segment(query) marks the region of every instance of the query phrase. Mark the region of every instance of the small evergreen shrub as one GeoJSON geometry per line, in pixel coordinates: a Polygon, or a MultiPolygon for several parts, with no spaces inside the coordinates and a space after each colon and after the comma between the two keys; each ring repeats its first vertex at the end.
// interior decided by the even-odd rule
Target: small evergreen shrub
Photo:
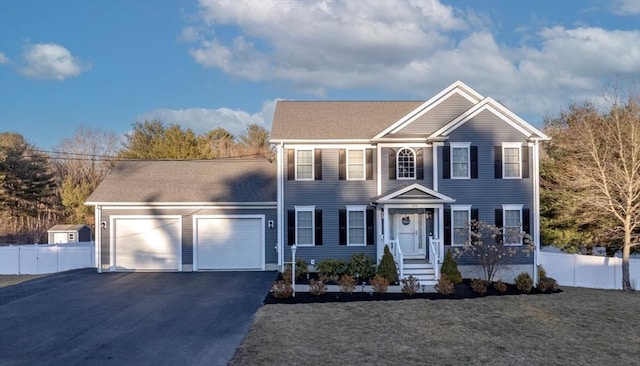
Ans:
{"type": "Polygon", "coordinates": [[[325,293],[327,288],[322,278],[321,278],[317,280],[311,279],[309,282],[309,293],[312,295],[317,296],[321,295],[325,293]]]}
{"type": "Polygon", "coordinates": [[[384,277],[380,275],[377,275],[371,279],[370,282],[370,286],[371,284],[373,290],[377,293],[386,293],[388,289],[389,285],[389,281],[384,277]]]}
{"type": "Polygon", "coordinates": [[[542,279],[547,277],[547,275],[546,271],[542,265],[538,265],[538,272],[539,276],[538,278],[542,279]]]}
{"type": "Polygon", "coordinates": [[[419,280],[411,275],[407,278],[403,278],[401,281],[402,287],[402,292],[410,296],[414,296],[419,290],[420,286],[419,280]]]}
{"type": "Polygon", "coordinates": [[[341,292],[346,293],[353,293],[356,287],[356,280],[350,275],[344,275],[342,276],[341,276],[338,282],[341,292]]]}
{"type": "Polygon", "coordinates": [[[508,288],[507,284],[501,281],[498,281],[494,283],[493,286],[497,291],[501,293],[505,293],[506,292],[508,288]]]}
{"type": "Polygon", "coordinates": [[[455,260],[451,251],[449,250],[446,254],[443,263],[442,262],[441,274],[447,276],[447,278],[455,284],[462,282],[462,278],[461,274],[458,269],[457,264],[455,260]]]}
{"type": "Polygon", "coordinates": [[[307,264],[305,260],[301,258],[297,258],[296,261],[296,268],[295,266],[296,274],[296,279],[305,279],[307,276],[308,272],[308,268],[307,264]]]}
{"type": "Polygon", "coordinates": [[[398,282],[398,276],[396,264],[388,246],[389,245],[385,245],[383,255],[380,263],[377,270],[377,275],[384,277],[389,283],[393,284],[398,282]]]}
{"type": "Polygon", "coordinates": [[[451,281],[448,279],[446,275],[441,275],[441,276],[438,281],[438,282],[434,287],[439,294],[446,295],[451,295],[455,293],[455,284],[451,281]]]}
{"type": "Polygon", "coordinates": [[[354,253],[351,257],[347,265],[346,269],[346,273],[354,277],[357,277],[365,279],[369,279],[375,275],[375,263],[373,259],[367,255],[363,253],[354,253]]]}
{"type": "Polygon", "coordinates": [[[558,285],[556,280],[552,278],[548,277],[543,277],[539,279],[538,288],[541,292],[556,291],[558,290],[558,285]]]}
{"type": "Polygon", "coordinates": [[[521,292],[528,293],[530,292],[533,286],[533,281],[531,277],[527,272],[524,272],[519,274],[516,278],[515,283],[516,281],[516,286],[521,292]]]}
{"type": "Polygon", "coordinates": [[[472,290],[482,296],[483,295],[487,293],[487,283],[485,280],[481,279],[473,279],[470,284],[472,290]]]}
{"type": "Polygon", "coordinates": [[[345,273],[346,267],[346,262],[340,259],[324,259],[320,260],[316,266],[316,270],[320,272],[334,281],[338,279],[341,275],[345,273]]]}

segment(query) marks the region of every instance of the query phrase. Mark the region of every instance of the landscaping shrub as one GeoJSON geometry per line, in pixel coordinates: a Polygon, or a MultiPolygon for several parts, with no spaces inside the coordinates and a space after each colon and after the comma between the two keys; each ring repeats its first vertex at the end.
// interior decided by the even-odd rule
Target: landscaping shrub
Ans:
{"type": "Polygon", "coordinates": [[[471,287],[473,291],[481,295],[483,295],[487,293],[487,283],[485,280],[481,279],[473,279],[470,284],[471,287]]]}
{"type": "Polygon", "coordinates": [[[538,265],[538,278],[542,279],[547,277],[547,275],[546,271],[542,265],[538,265]]]}
{"type": "Polygon", "coordinates": [[[341,292],[348,293],[353,293],[356,287],[356,280],[350,275],[344,275],[342,276],[341,276],[338,282],[341,292]]]}
{"type": "Polygon", "coordinates": [[[384,248],[384,253],[381,260],[377,270],[377,275],[384,277],[389,283],[393,284],[398,282],[398,276],[396,264],[387,244],[384,248]]]}
{"type": "Polygon", "coordinates": [[[308,272],[308,266],[305,260],[301,258],[297,258],[296,261],[296,268],[295,266],[296,274],[296,279],[303,279],[307,278],[308,272]]]}
{"type": "Polygon", "coordinates": [[[557,291],[558,289],[558,285],[556,280],[552,278],[548,277],[541,277],[538,284],[538,289],[542,292],[553,291],[557,291]]]}
{"type": "Polygon", "coordinates": [[[416,294],[419,290],[420,286],[418,279],[411,275],[407,278],[403,278],[401,281],[402,287],[402,292],[410,296],[412,296],[416,294]]]}
{"type": "Polygon", "coordinates": [[[275,282],[274,283],[271,290],[272,292],[272,296],[276,298],[289,298],[292,296],[293,290],[291,283],[286,282],[283,280],[279,280],[275,282]]]}
{"type": "Polygon", "coordinates": [[[321,295],[325,293],[327,288],[324,281],[324,278],[319,278],[318,280],[312,279],[309,282],[309,293],[312,295],[317,296],[321,295]]]}
{"type": "Polygon", "coordinates": [[[498,281],[494,283],[493,286],[497,291],[501,293],[505,293],[506,292],[508,288],[507,284],[501,281],[498,281]]]}
{"type": "Polygon", "coordinates": [[[341,275],[345,273],[346,265],[345,261],[338,259],[323,259],[316,265],[316,269],[323,274],[328,277],[332,280],[337,280],[341,275]]]}
{"type": "Polygon", "coordinates": [[[375,292],[378,293],[386,293],[388,289],[389,285],[389,281],[384,277],[380,275],[377,275],[370,280],[370,284],[375,292]]]}
{"type": "Polygon", "coordinates": [[[531,290],[533,286],[533,281],[531,277],[527,272],[524,272],[519,274],[516,278],[515,283],[516,281],[516,287],[521,291],[525,293],[529,293],[531,290]]]}
{"type": "Polygon", "coordinates": [[[445,258],[442,264],[441,273],[442,275],[446,275],[447,278],[455,284],[462,282],[462,278],[461,274],[458,269],[457,264],[455,260],[451,251],[447,251],[445,258]]]}
{"type": "Polygon", "coordinates": [[[451,295],[455,293],[455,285],[452,281],[448,279],[446,275],[441,275],[441,276],[438,281],[438,282],[434,287],[439,294],[446,295],[451,295]]]}
{"type": "Polygon", "coordinates": [[[347,265],[346,269],[346,273],[354,277],[360,277],[358,278],[368,279],[374,276],[375,272],[375,264],[373,259],[367,255],[363,253],[354,253],[351,257],[347,265]]]}

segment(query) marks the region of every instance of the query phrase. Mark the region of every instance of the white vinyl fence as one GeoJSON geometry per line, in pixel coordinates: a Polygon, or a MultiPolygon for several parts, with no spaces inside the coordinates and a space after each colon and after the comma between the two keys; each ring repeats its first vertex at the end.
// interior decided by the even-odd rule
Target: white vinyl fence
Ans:
{"type": "MultiPolygon", "coordinates": [[[[553,253],[541,251],[538,253],[539,259],[539,264],[543,266],[548,276],[557,280],[559,285],[601,289],[622,289],[622,258],[559,253],[553,253]]],[[[630,280],[632,288],[636,290],[640,290],[640,259],[630,259],[630,280]]]]}
{"type": "Polygon", "coordinates": [[[51,244],[40,244],[9,246],[0,246],[0,274],[43,274],[59,272],[74,269],[95,267],[95,259],[94,254],[95,246],[94,242],[83,242],[79,243],[51,244]]]}

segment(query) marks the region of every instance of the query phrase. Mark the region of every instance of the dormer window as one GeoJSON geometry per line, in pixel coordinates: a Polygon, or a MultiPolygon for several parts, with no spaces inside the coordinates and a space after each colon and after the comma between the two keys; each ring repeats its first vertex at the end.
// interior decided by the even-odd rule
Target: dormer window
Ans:
{"type": "Polygon", "coordinates": [[[416,166],[415,161],[415,153],[412,149],[408,148],[402,148],[397,154],[397,179],[415,179],[416,166]]]}

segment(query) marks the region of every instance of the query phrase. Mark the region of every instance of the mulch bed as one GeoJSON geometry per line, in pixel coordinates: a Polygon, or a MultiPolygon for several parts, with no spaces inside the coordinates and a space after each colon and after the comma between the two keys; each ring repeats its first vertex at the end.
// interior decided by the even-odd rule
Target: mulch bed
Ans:
{"type": "MultiPolygon", "coordinates": [[[[267,294],[264,300],[264,304],[294,304],[317,303],[344,302],[369,301],[386,301],[416,299],[440,300],[445,299],[469,299],[482,297],[495,296],[523,295],[524,293],[517,289],[515,285],[508,284],[507,292],[501,293],[491,285],[487,287],[487,294],[480,295],[472,290],[470,286],[470,280],[463,280],[463,282],[455,285],[455,293],[451,295],[443,295],[436,293],[425,293],[419,292],[412,296],[402,293],[383,293],[381,294],[357,291],[361,288],[359,287],[351,294],[339,292],[330,292],[320,295],[312,295],[306,292],[296,292],[295,297],[282,299],[273,297],[271,293],[267,294]]],[[[563,292],[562,290],[543,292],[539,291],[537,288],[533,288],[528,295],[550,294],[563,292]]]]}

